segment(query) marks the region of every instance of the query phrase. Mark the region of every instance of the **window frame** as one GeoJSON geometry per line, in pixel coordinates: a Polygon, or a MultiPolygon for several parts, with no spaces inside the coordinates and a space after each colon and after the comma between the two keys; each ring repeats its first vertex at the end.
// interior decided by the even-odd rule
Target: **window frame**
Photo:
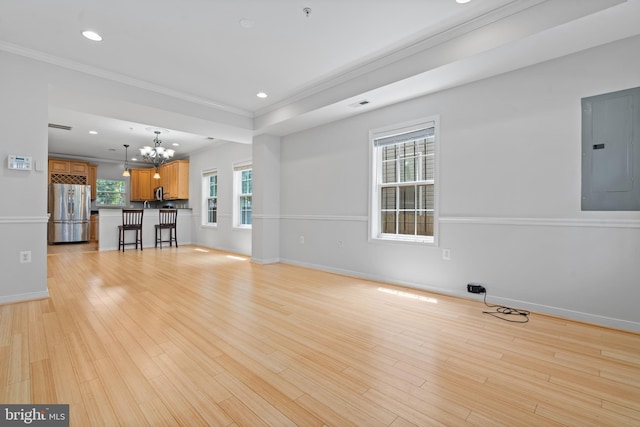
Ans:
{"type": "Polygon", "coordinates": [[[123,179],[107,179],[101,178],[96,180],[96,198],[95,202],[96,206],[101,207],[125,207],[127,204],[127,182],[123,179]],[[123,191],[118,192],[112,191],[99,191],[99,183],[102,181],[118,182],[122,184],[123,191]],[[99,202],[100,198],[99,194],[117,194],[121,195],[122,204],[107,204],[99,202]]]}
{"type": "Polygon", "coordinates": [[[203,170],[201,174],[202,178],[202,202],[201,206],[202,210],[201,221],[201,226],[206,227],[215,228],[217,227],[220,213],[219,204],[219,175],[217,169],[203,170]],[[216,222],[209,222],[209,201],[212,197],[210,193],[211,185],[211,177],[216,177],[216,195],[214,196],[216,200],[215,205],[216,205],[215,210],[216,222]]]}
{"type": "MultiPolygon", "coordinates": [[[[439,127],[439,116],[433,116],[411,121],[376,129],[370,130],[368,142],[369,146],[370,184],[368,226],[369,232],[368,241],[373,242],[416,244],[430,246],[439,246],[439,201],[440,183],[439,174],[440,170],[439,163],[440,132],[439,127]],[[382,147],[376,147],[375,141],[381,139],[405,134],[429,128],[434,128],[433,162],[434,166],[433,181],[433,197],[434,201],[433,214],[433,236],[413,235],[398,234],[398,229],[395,234],[382,233],[382,226],[381,222],[382,214],[381,196],[382,180],[382,147]]],[[[419,181],[396,182],[391,185],[397,188],[409,186],[430,185],[429,180],[417,180],[419,181]]],[[[389,183],[384,183],[384,187],[390,187],[389,183]]],[[[396,173],[400,174],[399,169],[396,173]]]]}
{"type": "Polygon", "coordinates": [[[234,202],[233,207],[233,227],[237,229],[252,229],[252,221],[253,217],[252,212],[252,193],[242,193],[243,186],[242,181],[243,172],[249,170],[252,172],[251,181],[251,191],[253,188],[253,168],[252,161],[246,161],[242,162],[236,163],[233,166],[233,198],[234,202]],[[241,200],[246,197],[249,197],[251,201],[251,224],[242,224],[242,204],[241,200]]]}

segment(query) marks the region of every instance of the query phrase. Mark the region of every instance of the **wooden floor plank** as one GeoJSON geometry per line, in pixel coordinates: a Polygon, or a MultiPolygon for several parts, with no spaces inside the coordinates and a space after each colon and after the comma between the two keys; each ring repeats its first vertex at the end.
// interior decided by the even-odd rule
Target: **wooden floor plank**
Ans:
{"type": "Polygon", "coordinates": [[[55,386],[53,383],[52,367],[49,359],[48,359],[31,362],[31,378],[30,385],[31,397],[30,402],[38,404],[47,404],[58,401],[55,386]]]}
{"type": "Polygon", "coordinates": [[[271,405],[279,410],[285,416],[297,425],[310,427],[323,425],[323,421],[297,405],[295,401],[282,392],[269,381],[280,378],[275,372],[265,378],[251,370],[251,366],[245,366],[237,361],[233,358],[225,355],[217,358],[218,362],[232,375],[244,384],[249,384],[251,389],[271,405]]]}
{"type": "MultiPolygon", "coordinates": [[[[156,362],[164,372],[163,377],[170,381],[176,391],[182,395],[189,403],[193,410],[210,423],[216,425],[226,425],[232,422],[216,402],[212,400],[211,395],[205,392],[210,390],[197,387],[190,379],[189,370],[189,363],[184,353],[177,349],[177,351],[167,351],[167,353],[156,357],[156,362]]],[[[210,387],[219,382],[214,378],[210,378],[210,387]]],[[[169,347],[170,343],[165,344],[169,347]]]]}
{"type": "MultiPolygon", "coordinates": [[[[91,426],[103,426],[118,425],[120,421],[116,413],[110,403],[106,392],[102,383],[97,377],[80,383],[80,389],[82,394],[84,406],[91,426]]],[[[76,405],[72,408],[75,412],[76,405]]]]}
{"type": "Polygon", "coordinates": [[[591,325],[533,313],[528,324],[511,324],[483,314],[483,303],[284,264],[259,265],[235,254],[192,246],[173,248],[95,252],[62,252],[48,256],[48,299],[0,305],[0,402],[70,404],[72,425],[111,426],[208,426],[274,425],[407,427],[430,425],[520,426],[603,425],[640,425],[640,334],[591,325]]]}
{"type": "Polygon", "coordinates": [[[19,304],[6,304],[4,305],[0,305],[0,347],[9,346],[11,343],[11,339],[13,327],[13,319],[15,307],[19,304]]]}
{"type": "Polygon", "coordinates": [[[152,378],[150,381],[165,406],[179,426],[207,426],[212,425],[196,411],[185,396],[174,386],[172,381],[162,375],[162,376],[152,378]]]}
{"type": "Polygon", "coordinates": [[[29,337],[29,360],[32,362],[47,359],[48,357],[46,342],[46,336],[42,320],[33,320],[29,322],[28,339],[29,337]]]}
{"type": "Polygon", "coordinates": [[[24,333],[14,333],[11,340],[9,364],[7,378],[7,384],[20,383],[29,380],[29,351],[28,328],[28,324],[25,324],[24,329],[24,333]]]}
{"type": "Polygon", "coordinates": [[[246,406],[237,398],[232,396],[220,402],[220,405],[225,411],[235,422],[238,426],[251,427],[259,427],[263,426],[266,427],[270,425],[265,422],[246,406]]]}
{"type": "Polygon", "coordinates": [[[224,372],[216,376],[216,380],[222,384],[226,388],[239,400],[259,417],[262,421],[268,425],[275,425],[284,427],[288,426],[295,427],[295,423],[258,393],[252,388],[251,384],[246,384],[230,373],[224,372]]]}
{"type": "Polygon", "coordinates": [[[103,385],[106,397],[110,403],[114,411],[118,416],[121,424],[135,426],[146,426],[148,424],[133,395],[126,384],[126,379],[122,377],[114,362],[108,358],[103,358],[95,362],[96,370],[101,383],[103,385]]]}
{"type": "Polygon", "coordinates": [[[178,425],[178,421],[172,416],[170,412],[160,398],[156,398],[139,404],[141,410],[147,419],[150,426],[159,427],[165,426],[169,427],[178,425]]]}

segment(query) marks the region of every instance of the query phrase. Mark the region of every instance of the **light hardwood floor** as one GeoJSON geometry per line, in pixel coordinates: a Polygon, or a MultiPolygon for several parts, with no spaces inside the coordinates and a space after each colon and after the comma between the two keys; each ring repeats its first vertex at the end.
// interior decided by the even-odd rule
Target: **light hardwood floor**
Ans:
{"type": "Polygon", "coordinates": [[[98,243],[96,240],[91,242],[83,243],[71,243],[55,244],[51,244],[47,246],[47,254],[57,254],[67,252],[93,252],[98,251],[98,243]]]}
{"type": "Polygon", "coordinates": [[[528,324],[512,324],[482,314],[484,307],[480,302],[443,296],[283,264],[257,265],[233,254],[190,246],[175,248],[56,254],[48,255],[49,299],[0,306],[0,403],[69,403],[72,426],[194,426],[203,425],[226,426],[391,426],[395,427],[440,425],[531,426],[636,426],[640,425],[640,335],[533,314],[528,324]]]}

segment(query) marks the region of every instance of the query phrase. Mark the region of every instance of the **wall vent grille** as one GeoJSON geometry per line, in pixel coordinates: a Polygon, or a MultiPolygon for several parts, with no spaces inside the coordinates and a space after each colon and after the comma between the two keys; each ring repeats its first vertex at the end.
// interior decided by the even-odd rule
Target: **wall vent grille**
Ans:
{"type": "Polygon", "coordinates": [[[59,129],[69,131],[73,128],[70,126],[57,124],[50,123],[49,122],[48,127],[51,128],[59,129]]]}

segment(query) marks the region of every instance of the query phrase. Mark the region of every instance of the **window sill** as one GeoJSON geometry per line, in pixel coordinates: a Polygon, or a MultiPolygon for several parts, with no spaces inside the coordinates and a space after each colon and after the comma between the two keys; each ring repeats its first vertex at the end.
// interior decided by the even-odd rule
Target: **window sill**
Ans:
{"type": "Polygon", "coordinates": [[[216,229],[218,228],[218,224],[216,223],[210,223],[206,224],[201,224],[201,228],[210,229],[216,229]]]}
{"type": "Polygon", "coordinates": [[[412,238],[390,237],[371,237],[369,240],[370,242],[386,244],[406,244],[410,245],[431,246],[436,246],[435,239],[434,237],[412,238]]]}

